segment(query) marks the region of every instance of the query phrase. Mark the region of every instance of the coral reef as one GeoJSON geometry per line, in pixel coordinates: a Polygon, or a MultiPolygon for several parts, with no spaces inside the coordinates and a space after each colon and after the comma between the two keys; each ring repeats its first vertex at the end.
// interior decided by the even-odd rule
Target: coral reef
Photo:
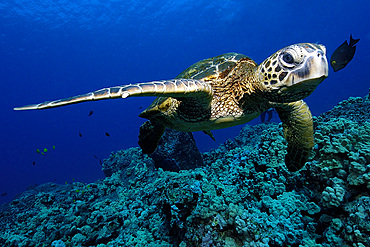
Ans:
{"type": "MultiPolygon", "coordinates": [[[[104,161],[103,168],[107,177],[92,184],[76,183],[61,185],[50,183],[31,188],[20,195],[0,211],[0,245],[5,246],[116,246],[241,246],[370,246],[370,145],[369,98],[349,98],[330,111],[314,118],[316,144],[308,163],[299,172],[291,173],[285,168],[284,159],[286,145],[280,124],[272,123],[244,127],[236,138],[229,140],[218,148],[202,154],[203,166],[188,170],[168,171],[158,167],[161,163],[142,153],[138,147],[113,153],[104,161]]],[[[177,145],[162,143],[163,151],[169,145],[174,151],[177,145]]],[[[184,168],[192,164],[184,164],[184,168]]],[[[176,155],[172,152],[169,157],[176,155]]]]}

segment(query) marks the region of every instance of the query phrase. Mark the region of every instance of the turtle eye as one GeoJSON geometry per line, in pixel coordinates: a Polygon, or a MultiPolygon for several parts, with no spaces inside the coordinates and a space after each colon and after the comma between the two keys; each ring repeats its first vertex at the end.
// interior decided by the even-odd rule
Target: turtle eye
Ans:
{"type": "Polygon", "coordinates": [[[284,62],[289,63],[287,64],[292,64],[294,63],[294,59],[292,55],[289,53],[284,53],[282,58],[284,62]]]}

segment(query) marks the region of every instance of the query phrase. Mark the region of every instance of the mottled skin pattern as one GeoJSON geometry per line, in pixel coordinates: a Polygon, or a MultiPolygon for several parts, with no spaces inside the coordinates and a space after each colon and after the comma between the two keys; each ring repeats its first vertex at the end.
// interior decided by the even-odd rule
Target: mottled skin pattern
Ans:
{"type": "MultiPolygon", "coordinates": [[[[216,64],[210,67],[205,67],[209,70],[198,75],[189,76],[189,71],[199,71],[191,67],[179,75],[177,78],[186,78],[193,79],[203,75],[202,80],[210,86],[212,90],[209,95],[198,97],[159,97],[139,116],[161,123],[165,123],[165,126],[181,131],[204,131],[225,128],[247,122],[259,116],[268,106],[268,100],[264,100],[258,95],[257,91],[261,91],[257,78],[253,77],[257,65],[250,59],[240,54],[230,53],[219,56],[217,60],[221,64],[216,64]],[[219,67],[225,67],[227,68],[219,72],[219,67]],[[235,61],[235,57],[241,58],[235,61]]],[[[203,65],[208,62],[204,60],[194,65],[200,64],[203,65]]]]}
{"type": "Polygon", "coordinates": [[[272,107],[276,109],[283,123],[284,135],[288,143],[288,150],[285,161],[289,170],[294,171],[298,170],[304,165],[313,146],[313,126],[311,114],[306,104],[301,100],[311,94],[315,89],[328,75],[328,66],[325,54],[325,47],[321,45],[308,43],[302,43],[283,48],[268,58],[258,66],[254,61],[242,54],[230,53],[203,60],[191,66],[173,80],[158,81],[126,85],[102,89],[97,91],[65,99],[20,107],[14,110],[42,109],[55,107],[87,101],[115,98],[125,98],[135,96],[160,96],[139,116],[150,120],[140,127],[139,143],[144,153],[150,153],[154,152],[160,138],[166,128],[189,132],[196,131],[203,131],[214,139],[210,130],[230,127],[248,122],[257,117],[263,112],[272,107]]]}

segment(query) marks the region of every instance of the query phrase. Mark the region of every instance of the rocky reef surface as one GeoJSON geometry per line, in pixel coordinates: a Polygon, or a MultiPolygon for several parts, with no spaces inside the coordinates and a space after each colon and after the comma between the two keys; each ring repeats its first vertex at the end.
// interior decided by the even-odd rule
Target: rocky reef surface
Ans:
{"type": "Polygon", "coordinates": [[[340,103],[331,110],[314,119],[316,144],[308,163],[299,172],[291,173],[285,168],[284,159],[286,145],[280,124],[272,123],[253,126],[246,125],[238,136],[212,151],[198,155],[196,150],[185,146],[190,155],[185,159],[176,160],[176,152],[186,156],[186,150],[179,151],[181,136],[171,140],[172,134],[167,136],[158,153],[154,158],[142,154],[138,147],[112,153],[104,162],[103,167],[107,178],[88,184],[78,182],[64,185],[49,183],[30,188],[7,205],[2,206],[0,213],[0,246],[7,246],[179,246],[183,247],[196,246],[206,247],[211,246],[370,246],[370,106],[369,95],[364,98],[350,98],[340,103]],[[160,160],[172,160],[162,169],[160,160]],[[192,156],[195,160],[196,168],[191,168],[192,156]],[[176,171],[180,166],[188,169],[176,171]]]}

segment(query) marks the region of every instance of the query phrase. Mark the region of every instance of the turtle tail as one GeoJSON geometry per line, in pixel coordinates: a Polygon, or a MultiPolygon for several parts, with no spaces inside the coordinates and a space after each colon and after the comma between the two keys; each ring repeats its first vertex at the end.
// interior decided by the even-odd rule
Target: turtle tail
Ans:
{"type": "Polygon", "coordinates": [[[155,122],[150,121],[146,121],[145,123],[141,125],[139,135],[139,139],[138,143],[140,146],[144,154],[150,154],[154,152],[158,145],[159,141],[161,138],[165,130],[164,126],[155,122]]]}

